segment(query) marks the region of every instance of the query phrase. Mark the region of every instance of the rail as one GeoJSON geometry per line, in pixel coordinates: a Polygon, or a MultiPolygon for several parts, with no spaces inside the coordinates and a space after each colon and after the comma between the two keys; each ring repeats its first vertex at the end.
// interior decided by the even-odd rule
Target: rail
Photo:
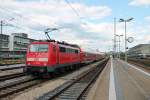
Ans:
{"type": "Polygon", "coordinates": [[[38,100],[49,100],[62,99],[67,100],[65,99],[69,100],[68,99],[74,100],[78,100],[85,96],[84,94],[86,93],[88,89],[91,85],[94,82],[105,66],[105,65],[108,60],[109,59],[105,60],[107,59],[104,60],[101,62],[95,67],[87,71],[87,72],[80,75],[74,80],[72,80],[68,81],[59,87],[55,89],[54,90],[47,93],[37,99],[38,100]]]}

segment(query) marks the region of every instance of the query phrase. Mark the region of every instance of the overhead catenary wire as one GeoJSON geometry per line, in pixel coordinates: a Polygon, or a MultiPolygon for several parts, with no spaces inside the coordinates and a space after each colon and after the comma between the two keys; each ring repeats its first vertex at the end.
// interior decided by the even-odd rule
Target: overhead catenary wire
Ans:
{"type": "Polygon", "coordinates": [[[6,13],[8,16],[11,12],[11,14],[20,18],[25,19],[33,23],[38,24],[42,26],[44,26],[44,25],[38,22],[32,21],[34,20],[29,20],[29,18],[25,16],[24,16],[21,14],[17,12],[13,11],[12,10],[1,7],[0,8],[1,12],[2,10],[7,12],[3,12],[6,13]],[[8,12],[9,12],[9,13],[8,14],[8,12]]]}
{"type": "Polygon", "coordinates": [[[28,30],[28,28],[30,28],[32,30],[32,32],[37,33],[43,31],[44,29],[40,31],[39,30],[33,29],[27,26],[27,24],[29,24],[31,22],[31,23],[37,24],[43,27],[45,27],[46,28],[47,26],[42,25],[41,23],[30,20],[28,17],[24,16],[22,14],[19,13],[17,13],[9,9],[4,8],[0,7],[0,11],[3,11],[3,13],[7,14],[8,16],[12,17],[12,14],[13,16],[16,16],[16,17],[14,17],[15,19],[21,18],[21,19],[28,20],[29,23],[22,25],[20,24],[18,25],[18,23],[14,22],[14,21],[12,22],[13,23],[13,25],[12,24],[10,25],[11,27],[18,28],[18,29],[24,29],[24,30],[28,30]],[[14,25],[14,23],[16,24],[14,25]],[[18,17],[18,18],[17,17],[18,17]]]}
{"type": "Polygon", "coordinates": [[[83,22],[82,18],[76,9],[72,6],[68,0],[65,0],[65,1],[69,6],[78,18],[80,23],[83,25],[86,25],[86,27],[90,27],[89,26],[87,22],[83,22]]]}
{"type": "MultiPolygon", "coordinates": [[[[33,23],[37,24],[46,28],[47,27],[49,26],[46,26],[38,22],[32,21],[34,20],[29,20],[29,18],[25,16],[23,16],[23,15],[19,13],[6,8],[0,7],[0,9],[5,11],[6,14],[7,12],[7,16],[9,11],[10,13],[8,14],[12,13],[11,14],[20,18],[26,19],[27,20],[33,23]]],[[[84,21],[83,23],[80,15],[76,9],[72,6],[68,0],[65,0],[65,1],[69,6],[75,14],[79,19],[80,22],[84,24],[85,24],[84,21]]]]}
{"type": "Polygon", "coordinates": [[[65,0],[65,1],[70,7],[76,15],[78,17],[79,17],[80,20],[81,18],[77,10],[72,6],[68,0],[65,0]]]}
{"type": "MultiPolygon", "coordinates": [[[[15,11],[12,11],[9,9],[4,8],[0,7],[0,11],[5,11],[5,13],[11,17],[13,16],[11,15],[13,15],[20,18],[27,20],[31,22],[39,25],[43,27],[43,28],[43,30],[38,31],[38,30],[33,29],[29,27],[25,25],[23,25],[23,26],[19,24],[19,26],[16,22],[12,22],[16,24],[14,25],[11,24],[12,27],[25,30],[29,30],[27,29],[30,28],[31,29],[33,33],[37,33],[41,34],[41,31],[42,33],[44,29],[45,30],[46,27],[47,29],[48,26],[42,24],[38,22],[32,21],[34,20],[28,20],[30,19],[26,16],[23,16],[22,14],[14,12],[15,11]],[[7,12],[6,13],[6,11],[7,11],[7,12]],[[9,12],[9,13],[8,14],[8,12],[9,12]],[[45,28],[44,28],[44,27],[45,27],[45,28]]],[[[56,27],[59,29],[63,29],[65,27],[56,27]]]]}
{"type": "MultiPolygon", "coordinates": [[[[21,18],[29,21],[30,22],[37,24],[46,28],[49,26],[46,26],[38,22],[36,22],[32,20],[30,20],[27,16],[23,16],[23,15],[19,13],[6,8],[0,7],[1,10],[6,11],[4,12],[8,15],[13,15],[19,18],[21,18]]],[[[66,5],[70,5],[69,6],[75,14],[79,19],[80,23],[85,24],[84,21],[83,23],[80,15],[78,12],[72,5],[69,1],[70,0],[66,0],[64,1],[68,4],[66,5]]],[[[25,27],[30,28],[28,26],[24,25],[25,27]]],[[[35,31],[37,30],[33,29],[31,30],[35,30],[35,31]]],[[[43,30],[44,30],[44,29],[43,28],[43,30]]]]}
{"type": "MultiPolygon", "coordinates": [[[[33,23],[37,24],[43,27],[43,30],[40,30],[41,31],[34,29],[32,27],[31,28],[30,27],[26,26],[28,23],[26,25],[22,25],[20,24],[18,25],[18,23],[15,22],[13,22],[13,24],[10,24],[11,25],[11,27],[18,28],[18,29],[28,30],[30,28],[31,29],[31,32],[33,32],[33,33],[40,33],[43,32],[43,30],[45,30],[45,28],[47,28],[48,26],[46,26],[42,24],[37,22],[34,22],[33,20],[29,20],[29,18],[25,16],[23,16],[22,14],[19,13],[17,13],[13,11],[12,10],[0,7],[0,11],[4,11],[5,14],[7,14],[8,16],[12,17],[13,14],[15,16],[19,18],[21,18],[27,20],[33,23]],[[16,24],[14,25],[14,23],[16,24]],[[46,27],[44,28],[44,27],[46,27]]],[[[59,29],[62,29],[63,27],[58,27],[59,29]]]]}
{"type": "MultiPolygon", "coordinates": [[[[15,18],[14,16],[15,20],[17,16],[18,17],[29,21],[32,22],[34,21],[30,20],[28,19],[30,18],[24,17],[24,16],[20,14],[5,8],[0,7],[0,11],[4,11],[2,12],[6,14],[11,17],[13,16],[11,15],[16,16],[15,18]]],[[[29,28],[33,31],[37,33],[38,33],[38,30],[33,29],[29,27],[25,25],[24,25],[19,24],[18,26],[18,23],[13,21],[12,23],[14,24],[9,24],[9,26],[20,29],[27,30],[29,29],[27,28],[29,28]]],[[[41,24],[37,22],[35,22],[38,24],[43,26],[45,26],[41,24]]],[[[39,30],[39,32],[40,32],[40,31],[39,30]]]]}

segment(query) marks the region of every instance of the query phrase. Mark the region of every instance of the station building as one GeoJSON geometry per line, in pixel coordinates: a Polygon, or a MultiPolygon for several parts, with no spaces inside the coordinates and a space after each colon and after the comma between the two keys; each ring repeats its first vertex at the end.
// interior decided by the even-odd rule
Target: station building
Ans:
{"type": "Polygon", "coordinates": [[[136,45],[136,46],[129,49],[128,54],[129,57],[149,57],[150,55],[150,44],[138,44],[140,45],[136,45]]]}
{"type": "Polygon", "coordinates": [[[28,39],[28,35],[25,33],[13,33],[9,36],[10,35],[0,34],[0,51],[26,51],[28,44],[34,41],[38,41],[37,40],[29,38],[28,39]]]}
{"type": "Polygon", "coordinates": [[[30,43],[30,39],[29,39],[27,34],[23,33],[13,33],[10,35],[10,39],[9,50],[12,51],[26,51],[28,44],[30,43]]]}
{"type": "Polygon", "coordinates": [[[28,46],[28,44],[34,41],[38,41],[37,40],[29,38],[28,39],[28,34],[24,33],[13,33],[10,35],[0,34],[0,59],[1,57],[4,58],[19,57],[24,57],[26,52],[26,50],[28,46]]]}
{"type": "Polygon", "coordinates": [[[0,35],[0,51],[9,51],[9,35],[1,34],[0,35]]]}

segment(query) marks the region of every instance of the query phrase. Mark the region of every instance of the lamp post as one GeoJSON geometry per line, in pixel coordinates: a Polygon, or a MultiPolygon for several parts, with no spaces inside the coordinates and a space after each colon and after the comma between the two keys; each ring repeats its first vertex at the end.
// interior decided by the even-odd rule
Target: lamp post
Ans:
{"type": "Polygon", "coordinates": [[[15,19],[13,18],[6,20],[2,20],[0,21],[0,25],[1,29],[0,27],[1,31],[1,34],[3,34],[3,25],[5,25],[5,21],[7,24],[7,21],[11,21],[15,19]]]}
{"type": "Polygon", "coordinates": [[[127,38],[126,29],[127,31],[126,27],[126,23],[129,22],[135,18],[123,19],[122,18],[118,21],[120,22],[124,22],[125,26],[125,60],[127,63],[127,38]]]}
{"type": "Polygon", "coordinates": [[[116,52],[116,35],[115,37],[116,31],[116,18],[114,18],[114,40],[113,38],[114,46],[113,50],[114,54],[114,58],[115,58],[116,52]]]}
{"type": "Polygon", "coordinates": [[[6,20],[0,20],[0,52],[3,44],[2,41],[3,43],[3,26],[6,25],[7,26],[6,22],[7,24],[7,21],[11,21],[15,19],[13,18],[6,20]]]}
{"type": "Polygon", "coordinates": [[[124,35],[119,35],[115,34],[115,36],[117,36],[119,38],[118,43],[119,41],[118,50],[118,54],[119,56],[118,56],[120,60],[120,41],[121,43],[120,38],[120,37],[124,35]]]}

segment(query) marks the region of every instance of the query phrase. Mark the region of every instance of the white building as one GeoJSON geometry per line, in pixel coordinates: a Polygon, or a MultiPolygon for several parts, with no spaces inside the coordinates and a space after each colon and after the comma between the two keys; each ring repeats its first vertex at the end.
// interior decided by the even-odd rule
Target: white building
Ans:
{"type": "Polygon", "coordinates": [[[37,41],[29,38],[28,39],[28,35],[24,33],[12,33],[10,36],[9,50],[12,51],[26,51],[28,44],[32,41],[37,41]]]}
{"type": "Polygon", "coordinates": [[[9,35],[1,34],[0,35],[0,51],[9,51],[9,35]]]}
{"type": "Polygon", "coordinates": [[[150,44],[140,44],[136,46],[129,49],[128,54],[130,57],[134,57],[142,55],[140,56],[150,56],[150,44]]]}

